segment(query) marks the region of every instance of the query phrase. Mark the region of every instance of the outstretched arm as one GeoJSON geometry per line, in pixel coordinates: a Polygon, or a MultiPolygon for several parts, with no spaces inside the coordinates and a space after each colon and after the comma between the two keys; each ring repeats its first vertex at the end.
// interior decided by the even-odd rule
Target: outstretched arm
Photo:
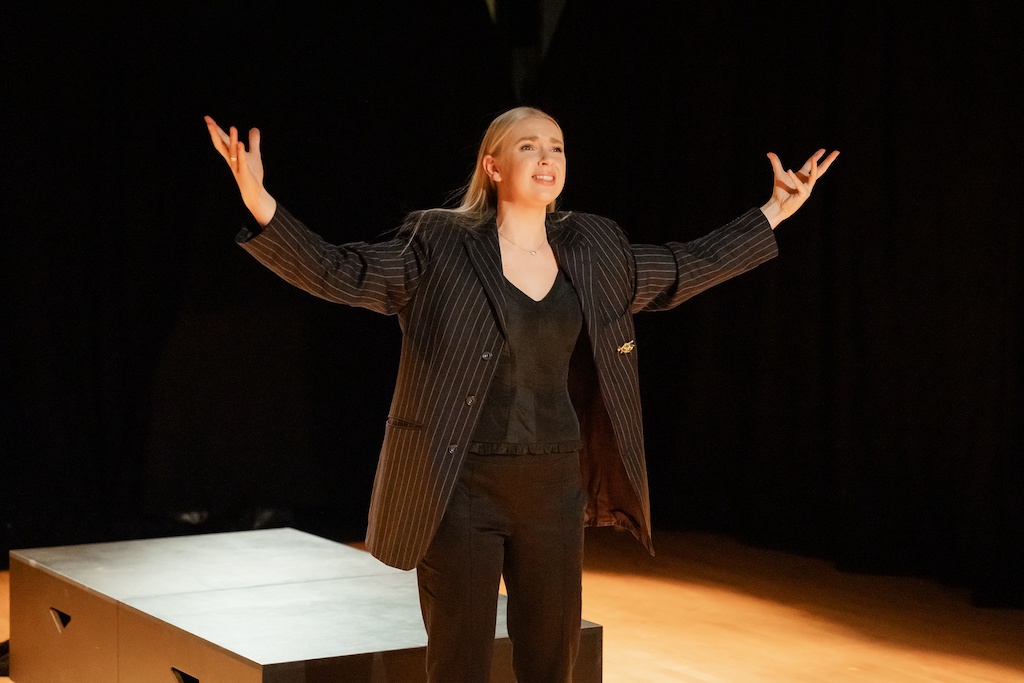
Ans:
{"type": "Polygon", "coordinates": [[[230,126],[228,134],[224,132],[210,116],[204,117],[213,145],[228,164],[238,186],[244,203],[259,224],[264,226],[268,224],[276,212],[277,202],[266,190],[263,184],[264,172],[260,150],[260,134],[258,129],[252,128],[249,132],[249,150],[247,151],[244,143],[238,139],[238,131],[234,126],[230,126]]]}
{"type": "Polygon", "coordinates": [[[818,178],[824,174],[839,154],[838,150],[832,152],[824,161],[820,161],[826,150],[819,148],[796,173],[790,169],[784,170],[780,160],[776,154],[772,153],[767,154],[772,166],[774,175],[774,184],[772,197],[760,208],[774,230],[780,223],[794,214],[808,198],[818,178]]]}

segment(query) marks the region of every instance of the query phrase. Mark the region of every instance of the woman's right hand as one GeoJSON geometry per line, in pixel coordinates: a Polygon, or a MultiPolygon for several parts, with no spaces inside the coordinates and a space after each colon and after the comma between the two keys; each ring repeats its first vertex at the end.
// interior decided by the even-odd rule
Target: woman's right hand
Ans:
{"type": "Polygon", "coordinates": [[[247,151],[244,143],[238,139],[238,131],[234,126],[230,126],[228,134],[224,132],[210,116],[204,117],[214,147],[227,163],[236,181],[244,203],[260,225],[266,225],[274,216],[277,206],[276,201],[266,190],[263,185],[264,171],[260,151],[260,134],[258,129],[252,128],[249,132],[249,150],[247,151]]]}

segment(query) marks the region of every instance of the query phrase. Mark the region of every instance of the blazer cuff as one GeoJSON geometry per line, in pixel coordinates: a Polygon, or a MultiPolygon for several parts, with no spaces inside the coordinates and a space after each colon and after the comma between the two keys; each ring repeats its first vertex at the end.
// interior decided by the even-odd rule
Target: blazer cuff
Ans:
{"type": "Polygon", "coordinates": [[[249,213],[240,228],[235,237],[235,242],[239,244],[243,244],[257,237],[261,234],[275,222],[282,213],[282,208],[279,203],[270,222],[265,226],[260,225],[249,213]]]}

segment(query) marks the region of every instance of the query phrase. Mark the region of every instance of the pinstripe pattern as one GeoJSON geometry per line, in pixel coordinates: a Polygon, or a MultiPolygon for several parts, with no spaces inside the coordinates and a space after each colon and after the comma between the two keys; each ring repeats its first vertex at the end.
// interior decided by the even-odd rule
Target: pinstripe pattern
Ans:
{"type": "MultiPolygon", "coordinates": [[[[382,562],[404,569],[413,568],[423,556],[444,513],[503,346],[505,298],[499,248],[493,222],[474,231],[456,227],[444,213],[428,213],[416,235],[378,243],[327,244],[281,208],[261,234],[242,244],[254,257],[289,282],[327,300],[399,316],[403,338],[398,376],[375,478],[369,516],[367,546],[382,562]]],[[[582,468],[589,495],[587,524],[625,526],[650,549],[650,519],[636,353],[620,354],[617,347],[635,338],[633,312],[669,309],[703,290],[772,258],[777,253],[773,233],[759,210],[755,209],[699,240],[662,246],[631,245],[613,221],[582,213],[559,214],[548,219],[549,239],[560,265],[580,295],[591,350],[583,367],[591,386],[600,388],[599,396],[574,396],[583,432],[582,468]]]]}

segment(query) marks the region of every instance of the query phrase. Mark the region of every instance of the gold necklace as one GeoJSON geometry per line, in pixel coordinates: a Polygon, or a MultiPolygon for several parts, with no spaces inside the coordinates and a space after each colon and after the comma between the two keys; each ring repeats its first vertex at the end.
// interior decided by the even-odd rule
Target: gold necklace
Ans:
{"type": "Polygon", "coordinates": [[[514,246],[534,256],[537,255],[538,251],[543,247],[546,242],[540,246],[536,249],[532,250],[524,248],[514,242],[509,238],[504,235],[499,231],[497,231],[499,236],[514,246]]]}

